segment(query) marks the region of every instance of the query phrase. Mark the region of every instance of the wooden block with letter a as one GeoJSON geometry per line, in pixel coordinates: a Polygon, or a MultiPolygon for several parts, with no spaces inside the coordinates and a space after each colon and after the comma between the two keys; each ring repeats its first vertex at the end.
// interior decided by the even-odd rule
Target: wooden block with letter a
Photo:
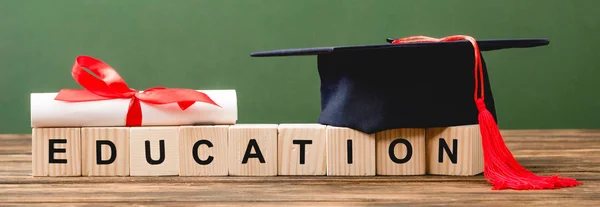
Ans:
{"type": "Polygon", "coordinates": [[[130,170],[130,152],[129,127],[85,127],[81,129],[82,157],[82,176],[129,176],[130,170]]]}
{"type": "Polygon", "coordinates": [[[180,176],[228,176],[228,156],[227,152],[228,132],[229,125],[221,125],[219,126],[181,126],[179,130],[180,135],[179,146],[179,164],[180,168],[179,173],[180,176]]]}
{"type": "Polygon", "coordinates": [[[476,123],[475,125],[469,125],[448,127],[432,128],[426,129],[427,155],[427,161],[428,165],[427,170],[427,174],[448,175],[475,175],[483,172],[483,152],[479,127],[476,123]]]}
{"type": "Polygon", "coordinates": [[[80,128],[32,128],[32,176],[81,176],[81,157],[80,128]]]}
{"type": "Polygon", "coordinates": [[[179,127],[130,127],[130,176],[179,176],[179,127]]]}
{"type": "Polygon", "coordinates": [[[425,147],[425,130],[417,128],[401,128],[399,129],[392,129],[376,133],[376,156],[377,162],[376,167],[377,175],[424,175],[426,172],[426,161],[425,156],[426,152],[425,147]]]}
{"type": "Polygon", "coordinates": [[[375,134],[367,134],[350,128],[342,127],[327,126],[326,132],[327,158],[327,176],[374,176],[376,168],[375,143],[375,134]]]}
{"type": "Polygon", "coordinates": [[[229,159],[229,175],[234,176],[277,176],[277,134],[278,124],[238,124],[229,127],[228,149],[229,159]]]}
{"type": "Polygon", "coordinates": [[[326,126],[318,124],[280,124],[278,131],[278,175],[326,175],[326,126]]]}

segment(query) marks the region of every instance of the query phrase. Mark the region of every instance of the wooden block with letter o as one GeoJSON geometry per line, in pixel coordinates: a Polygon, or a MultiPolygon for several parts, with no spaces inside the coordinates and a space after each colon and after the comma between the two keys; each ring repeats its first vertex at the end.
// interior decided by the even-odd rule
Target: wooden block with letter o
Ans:
{"type": "Polygon", "coordinates": [[[129,127],[85,127],[81,129],[82,157],[82,176],[129,176],[130,170],[130,151],[129,127]]]}
{"type": "Polygon", "coordinates": [[[179,176],[228,176],[228,143],[228,130],[229,126],[222,126],[184,126],[180,127],[179,154],[179,176]]]}
{"type": "Polygon", "coordinates": [[[326,126],[318,124],[280,124],[278,132],[278,175],[326,175],[326,126]]]}
{"type": "Polygon", "coordinates": [[[236,176],[277,176],[277,134],[278,124],[238,124],[229,127],[228,149],[229,157],[229,175],[236,176]]]}
{"type": "Polygon", "coordinates": [[[417,128],[402,128],[398,129],[392,129],[376,133],[376,156],[377,162],[376,167],[377,175],[423,175],[426,173],[425,144],[425,130],[417,128]]]}
{"type": "Polygon", "coordinates": [[[448,127],[432,128],[426,129],[427,153],[427,161],[428,165],[427,170],[427,174],[448,175],[475,175],[483,172],[483,155],[480,131],[479,127],[476,123],[475,125],[469,125],[448,127]]]}
{"type": "Polygon", "coordinates": [[[327,176],[374,176],[376,168],[375,143],[375,134],[367,134],[350,128],[342,127],[327,126],[326,132],[327,140],[327,176]]]}
{"type": "Polygon", "coordinates": [[[81,176],[81,155],[80,128],[32,128],[32,176],[81,176]]]}
{"type": "Polygon", "coordinates": [[[179,176],[179,127],[130,127],[130,176],[179,176]]]}

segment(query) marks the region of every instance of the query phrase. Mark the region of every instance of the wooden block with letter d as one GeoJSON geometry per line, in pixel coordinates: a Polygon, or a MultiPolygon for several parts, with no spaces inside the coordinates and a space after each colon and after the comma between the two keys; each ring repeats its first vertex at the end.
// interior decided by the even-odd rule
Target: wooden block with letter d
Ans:
{"type": "Polygon", "coordinates": [[[327,126],[326,132],[327,158],[327,176],[374,176],[376,168],[375,143],[375,134],[367,134],[350,128],[342,127],[327,126]]]}
{"type": "Polygon", "coordinates": [[[130,127],[130,176],[179,176],[179,127],[130,127]]]}
{"type": "Polygon", "coordinates": [[[427,173],[441,175],[475,175],[483,172],[484,162],[480,131],[479,126],[476,124],[474,125],[454,126],[450,127],[430,128],[426,129],[427,155],[427,173]]]}
{"type": "Polygon", "coordinates": [[[229,159],[229,175],[236,176],[277,176],[277,134],[278,124],[238,124],[229,127],[228,149],[229,159]]]}
{"type": "Polygon", "coordinates": [[[426,172],[426,161],[425,156],[426,152],[425,147],[425,129],[413,128],[400,128],[387,130],[376,133],[376,157],[377,161],[376,166],[377,175],[424,175],[426,172]]]}
{"type": "Polygon", "coordinates": [[[278,175],[326,175],[326,126],[318,124],[280,124],[278,131],[278,175]]]}
{"type": "Polygon", "coordinates": [[[181,126],[179,130],[180,135],[179,144],[179,176],[228,176],[228,156],[227,152],[228,142],[228,125],[221,125],[219,126],[181,126]]]}
{"type": "Polygon", "coordinates": [[[80,128],[32,128],[32,176],[81,176],[81,155],[80,128]]]}
{"type": "Polygon", "coordinates": [[[130,170],[130,152],[129,127],[85,127],[81,129],[82,161],[82,176],[129,176],[130,170]]]}

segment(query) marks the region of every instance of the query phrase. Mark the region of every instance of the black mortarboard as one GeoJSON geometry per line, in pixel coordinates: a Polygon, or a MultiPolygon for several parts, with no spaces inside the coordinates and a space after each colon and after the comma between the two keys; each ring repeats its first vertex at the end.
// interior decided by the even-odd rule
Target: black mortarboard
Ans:
{"type": "Polygon", "coordinates": [[[548,45],[548,39],[513,39],[479,40],[463,35],[456,35],[439,39],[422,36],[418,36],[396,39],[387,39],[387,44],[274,50],[252,53],[252,57],[285,56],[316,55],[321,83],[321,112],[318,122],[322,124],[350,128],[369,134],[385,130],[399,128],[424,128],[479,124],[484,154],[484,173],[487,180],[494,185],[494,189],[550,189],[579,185],[578,181],[568,178],[560,178],[556,176],[538,176],[523,168],[514,158],[504,143],[497,125],[496,112],[487,70],[480,51],[487,51],[514,48],[525,48],[548,45]]]}

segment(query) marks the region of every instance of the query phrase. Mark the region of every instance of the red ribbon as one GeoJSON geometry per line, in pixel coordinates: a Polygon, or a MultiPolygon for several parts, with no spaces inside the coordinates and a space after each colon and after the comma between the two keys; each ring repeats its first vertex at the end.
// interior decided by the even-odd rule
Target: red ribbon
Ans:
{"type": "Polygon", "coordinates": [[[116,99],[130,99],[130,102],[126,118],[126,126],[141,126],[142,122],[142,113],[140,101],[149,104],[162,104],[177,103],[182,110],[186,110],[196,102],[202,102],[214,105],[220,107],[207,94],[190,89],[155,87],[147,89],[142,92],[128,87],[124,80],[120,76],[111,66],[99,60],[89,56],[78,56],[72,68],[72,76],[84,89],[61,89],[55,98],[57,100],[71,102],[81,102],[116,99]],[[85,67],[95,75],[89,73],[83,69],[85,67]]]}

